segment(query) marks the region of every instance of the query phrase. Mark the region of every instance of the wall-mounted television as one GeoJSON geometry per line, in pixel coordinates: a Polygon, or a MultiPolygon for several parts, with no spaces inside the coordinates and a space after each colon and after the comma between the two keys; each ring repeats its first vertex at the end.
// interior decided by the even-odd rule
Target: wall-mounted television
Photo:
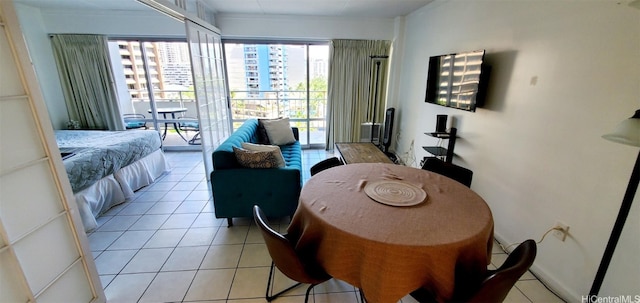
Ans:
{"type": "Polygon", "coordinates": [[[481,106],[484,102],[490,67],[484,64],[485,49],[476,51],[448,54],[430,57],[428,70],[425,102],[444,106],[469,111],[475,111],[476,107],[481,106]]]}

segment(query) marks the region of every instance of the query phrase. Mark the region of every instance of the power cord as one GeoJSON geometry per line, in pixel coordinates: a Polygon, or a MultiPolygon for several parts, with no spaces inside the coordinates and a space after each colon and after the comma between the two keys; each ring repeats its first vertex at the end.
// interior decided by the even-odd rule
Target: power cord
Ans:
{"type": "MultiPolygon", "coordinates": [[[[533,271],[529,270],[529,274],[530,272],[542,285],[543,286],[557,297],[564,302],[568,302],[562,298],[555,289],[552,288],[547,284],[548,283],[536,275],[533,271]]],[[[540,239],[540,241],[536,242],[536,244],[540,244],[549,233],[555,230],[563,230],[561,227],[555,226],[545,232],[540,239]]],[[[518,242],[510,244],[506,246],[502,245],[503,244],[498,241],[496,241],[500,247],[506,253],[510,253],[507,249],[511,247],[511,246],[518,245],[523,242],[518,242]]]]}
{"type": "MultiPolygon", "coordinates": [[[[540,244],[551,231],[558,230],[563,231],[563,229],[561,227],[555,226],[545,232],[542,236],[540,240],[535,243],[540,244]]],[[[523,242],[517,242],[515,243],[509,244],[509,245],[505,247],[500,242],[499,244],[503,251],[508,252],[510,247],[521,244],[523,242]]]]}
{"type": "Polygon", "coordinates": [[[405,166],[408,166],[413,167],[414,163],[415,164],[414,145],[414,140],[412,140],[408,151],[404,153],[403,157],[401,157],[401,159],[405,166]]]}
{"type": "MultiPolygon", "coordinates": [[[[535,272],[529,271],[543,286],[557,297],[561,299],[564,302],[566,302],[560,295],[543,280],[534,273],[535,272]]],[[[542,236],[540,240],[536,242],[536,244],[540,244],[551,231],[557,230],[564,231],[561,227],[557,226],[554,226],[546,231],[542,236]]],[[[505,247],[498,241],[496,241],[505,253],[509,253],[508,248],[512,247],[513,246],[521,244],[523,242],[512,243],[505,247]]]]}

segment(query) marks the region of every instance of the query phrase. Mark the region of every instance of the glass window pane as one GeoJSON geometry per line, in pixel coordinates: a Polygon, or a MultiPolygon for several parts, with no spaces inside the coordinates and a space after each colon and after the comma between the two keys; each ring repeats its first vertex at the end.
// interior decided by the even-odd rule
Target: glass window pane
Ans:
{"type": "Polygon", "coordinates": [[[126,79],[115,79],[120,91],[128,91],[128,96],[121,96],[120,106],[122,114],[129,114],[143,115],[142,119],[148,122],[146,128],[153,129],[156,122],[159,131],[163,134],[163,146],[189,146],[187,135],[179,129],[178,119],[192,119],[197,118],[197,111],[195,99],[194,84],[192,76],[189,48],[187,42],[163,41],[145,41],[141,38],[140,41],[126,40],[111,41],[110,49],[119,51],[119,56],[113,58],[114,74],[126,79]],[[158,111],[156,116],[152,111],[152,102],[158,111]],[[149,88],[153,92],[150,97],[149,88]],[[117,47],[112,46],[117,43],[117,47]]]}
{"type": "Polygon", "coordinates": [[[312,128],[308,126],[313,119],[315,124],[323,124],[326,116],[326,101],[328,57],[329,49],[328,44],[316,45],[302,43],[298,44],[271,44],[225,43],[226,68],[228,76],[231,100],[231,110],[234,127],[241,125],[244,120],[254,118],[267,118],[290,117],[300,129],[300,140],[304,147],[310,144],[324,145],[324,128],[316,127],[312,128]],[[310,141],[312,131],[317,132],[312,136],[319,139],[310,141]]]}

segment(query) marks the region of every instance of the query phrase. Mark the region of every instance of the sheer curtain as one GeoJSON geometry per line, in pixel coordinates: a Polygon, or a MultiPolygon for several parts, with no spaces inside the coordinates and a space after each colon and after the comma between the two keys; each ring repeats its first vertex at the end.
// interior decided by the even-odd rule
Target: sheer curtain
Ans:
{"type": "Polygon", "coordinates": [[[360,135],[360,124],[364,122],[370,122],[373,111],[373,100],[375,88],[375,79],[378,78],[378,96],[376,118],[378,122],[383,120],[386,102],[384,96],[386,96],[387,60],[381,60],[381,66],[377,75],[375,68],[375,62],[370,56],[389,56],[391,41],[381,40],[332,40],[330,49],[329,62],[327,113],[327,129],[326,148],[331,150],[336,142],[358,142],[360,135]]]}
{"type": "Polygon", "coordinates": [[[51,39],[68,113],[69,119],[79,121],[81,128],[94,129],[124,130],[124,126],[121,118],[108,50],[107,37],[98,35],[52,35],[51,39]]]}

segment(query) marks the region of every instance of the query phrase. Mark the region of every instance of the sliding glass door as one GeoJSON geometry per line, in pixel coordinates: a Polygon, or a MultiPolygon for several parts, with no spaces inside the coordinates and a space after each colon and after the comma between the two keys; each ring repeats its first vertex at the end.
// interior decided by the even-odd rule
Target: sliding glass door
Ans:
{"type": "Polygon", "coordinates": [[[300,129],[300,141],[303,147],[323,148],[325,143],[325,129],[328,57],[328,43],[290,42],[285,43],[225,40],[224,45],[229,82],[231,113],[235,128],[240,125],[248,118],[266,118],[289,117],[293,125],[300,129]]]}
{"type": "Polygon", "coordinates": [[[193,70],[197,110],[200,123],[200,133],[202,145],[203,158],[207,179],[211,178],[209,174],[213,171],[212,156],[213,152],[231,133],[231,123],[228,105],[225,66],[222,51],[222,43],[219,34],[187,19],[185,22],[193,70]]]}
{"type": "Polygon", "coordinates": [[[162,136],[164,149],[187,150],[200,150],[199,126],[197,118],[197,111],[188,44],[184,40],[180,41],[149,39],[116,39],[109,42],[112,63],[117,84],[121,110],[127,129],[157,129],[162,136]]]}

